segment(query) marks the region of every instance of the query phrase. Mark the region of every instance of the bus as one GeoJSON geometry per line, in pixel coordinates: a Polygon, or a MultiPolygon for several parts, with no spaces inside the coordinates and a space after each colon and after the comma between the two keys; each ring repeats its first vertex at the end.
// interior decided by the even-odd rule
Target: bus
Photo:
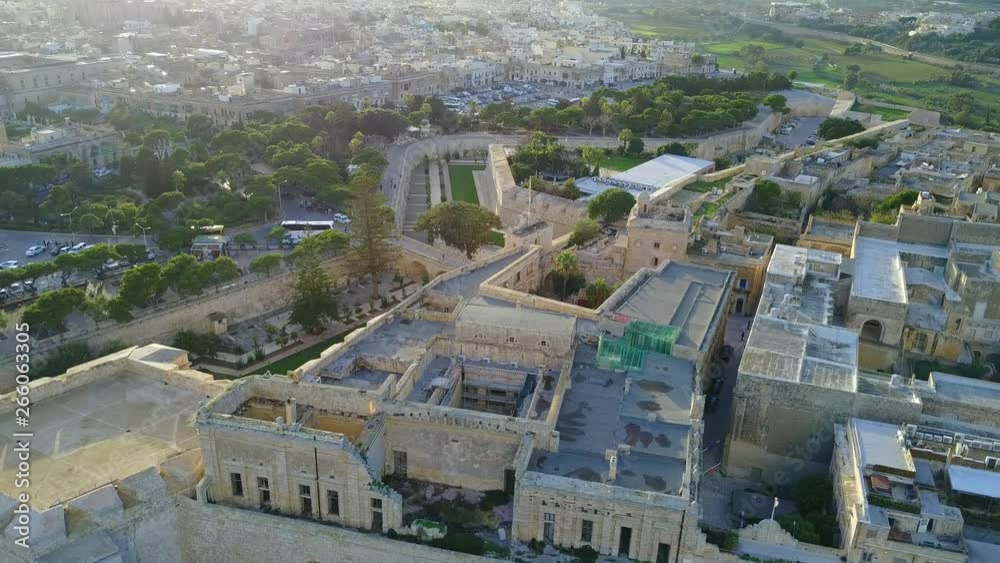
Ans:
{"type": "Polygon", "coordinates": [[[334,228],[334,221],[283,221],[280,226],[288,231],[283,242],[287,244],[295,244],[312,234],[332,229],[334,228]]]}

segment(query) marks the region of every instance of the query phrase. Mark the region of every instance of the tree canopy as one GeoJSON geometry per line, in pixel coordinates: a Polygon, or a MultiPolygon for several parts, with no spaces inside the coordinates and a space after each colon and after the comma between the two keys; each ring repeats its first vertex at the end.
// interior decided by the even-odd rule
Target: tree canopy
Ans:
{"type": "Polygon", "coordinates": [[[823,139],[830,140],[837,139],[858,133],[866,130],[860,121],[848,118],[827,117],[820,125],[818,131],[818,135],[823,139]]]}
{"type": "Polygon", "coordinates": [[[477,205],[459,201],[453,201],[436,205],[419,217],[415,229],[428,233],[431,238],[441,238],[448,245],[462,250],[470,260],[482,245],[489,243],[492,231],[503,227],[497,215],[477,205]]]}
{"type": "Polygon", "coordinates": [[[587,208],[589,217],[593,219],[598,219],[605,223],[614,223],[626,217],[634,206],[636,202],[635,197],[625,190],[617,188],[612,188],[601,193],[593,197],[589,200],[587,208]]]}

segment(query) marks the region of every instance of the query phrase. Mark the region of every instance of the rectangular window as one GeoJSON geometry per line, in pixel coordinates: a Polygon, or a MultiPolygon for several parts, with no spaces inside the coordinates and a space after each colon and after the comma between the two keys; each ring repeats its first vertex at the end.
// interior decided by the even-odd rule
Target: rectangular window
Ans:
{"type": "Polygon", "coordinates": [[[544,513],[543,536],[544,540],[548,543],[554,543],[554,535],[555,517],[554,513],[544,513]]]}
{"type": "Polygon", "coordinates": [[[232,495],[235,497],[243,497],[243,490],[242,475],[238,473],[231,473],[230,476],[232,495]]]}
{"type": "Polygon", "coordinates": [[[581,535],[581,541],[586,542],[592,542],[593,530],[593,520],[584,519],[582,520],[581,535]]]}
{"type": "Polygon", "coordinates": [[[659,249],[660,247],[660,243],[655,241],[653,245],[654,249],[659,249]]]}
{"type": "Polygon", "coordinates": [[[376,498],[372,498],[371,501],[371,508],[374,509],[381,510],[382,508],[382,499],[376,498]]]}
{"type": "Polygon", "coordinates": [[[331,490],[327,492],[328,499],[328,514],[335,516],[340,516],[339,496],[339,492],[331,490]]]}
{"type": "Polygon", "coordinates": [[[266,478],[257,477],[257,485],[259,496],[260,507],[269,507],[271,503],[271,500],[269,488],[269,480],[266,478]]]}
{"type": "Polygon", "coordinates": [[[748,288],[748,280],[746,279],[741,278],[739,281],[739,289],[740,289],[744,290],[748,288]]]}
{"type": "Polygon", "coordinates": [[[307,485],[299,485],[299,490],[301,513],[304,516],[312,516],[312,509],[311,488],[307,485]]]}
{"type": "Polygon", "coordinates": [[[509,336],[506,338],[506,342],[509,343],[513,344],[517,342],[516,341],[515,337],[511,336],[509,336]]]}

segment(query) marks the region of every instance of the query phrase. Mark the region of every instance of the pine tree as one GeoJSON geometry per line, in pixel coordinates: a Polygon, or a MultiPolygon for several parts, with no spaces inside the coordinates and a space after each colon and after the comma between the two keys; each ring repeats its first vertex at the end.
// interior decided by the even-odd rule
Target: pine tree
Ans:
{"type": "Polygon", "coordinates": [[[290,321],[300,325],[306,331],[314,334],[322,332],[325,321],[338,318],[338,306],[329,277],[320,264],[319,258],[313,253],[308,253],[300,258],[295,265],[295,279],[292,285],[293,294],[292,307],[290,321]]]}
{"type": "Polygon", "coordinates": [[[395,225],[393,211],[385,205],[385,197],[376,191],[377,178],[366,166],[352,177],[350,188],[352,197],[348,212],[351,221],[351,244],[347,254],[347,259],[352,272],[357,275],[370,277],[372,284],[372,298],[376,300],[379,296],[379,287],[382,275],[392,270],[399,257],[399,250],[393,243],[395,225]]]}

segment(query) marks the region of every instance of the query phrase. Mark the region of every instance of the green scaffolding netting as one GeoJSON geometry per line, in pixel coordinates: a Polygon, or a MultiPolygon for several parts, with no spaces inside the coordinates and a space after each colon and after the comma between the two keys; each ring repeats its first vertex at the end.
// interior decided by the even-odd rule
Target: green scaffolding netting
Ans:
{"type": "Polygon", "coordinates": [[[666,355],[670,355],[674,344],[677,339],[679,330],[675,327],[637,320],[628,321],[623,338],[616,338],[602,335],[598,349],[598,365],[603,368],[608,369],[635,371],[642,368],[646,352],[666,355]]]}

